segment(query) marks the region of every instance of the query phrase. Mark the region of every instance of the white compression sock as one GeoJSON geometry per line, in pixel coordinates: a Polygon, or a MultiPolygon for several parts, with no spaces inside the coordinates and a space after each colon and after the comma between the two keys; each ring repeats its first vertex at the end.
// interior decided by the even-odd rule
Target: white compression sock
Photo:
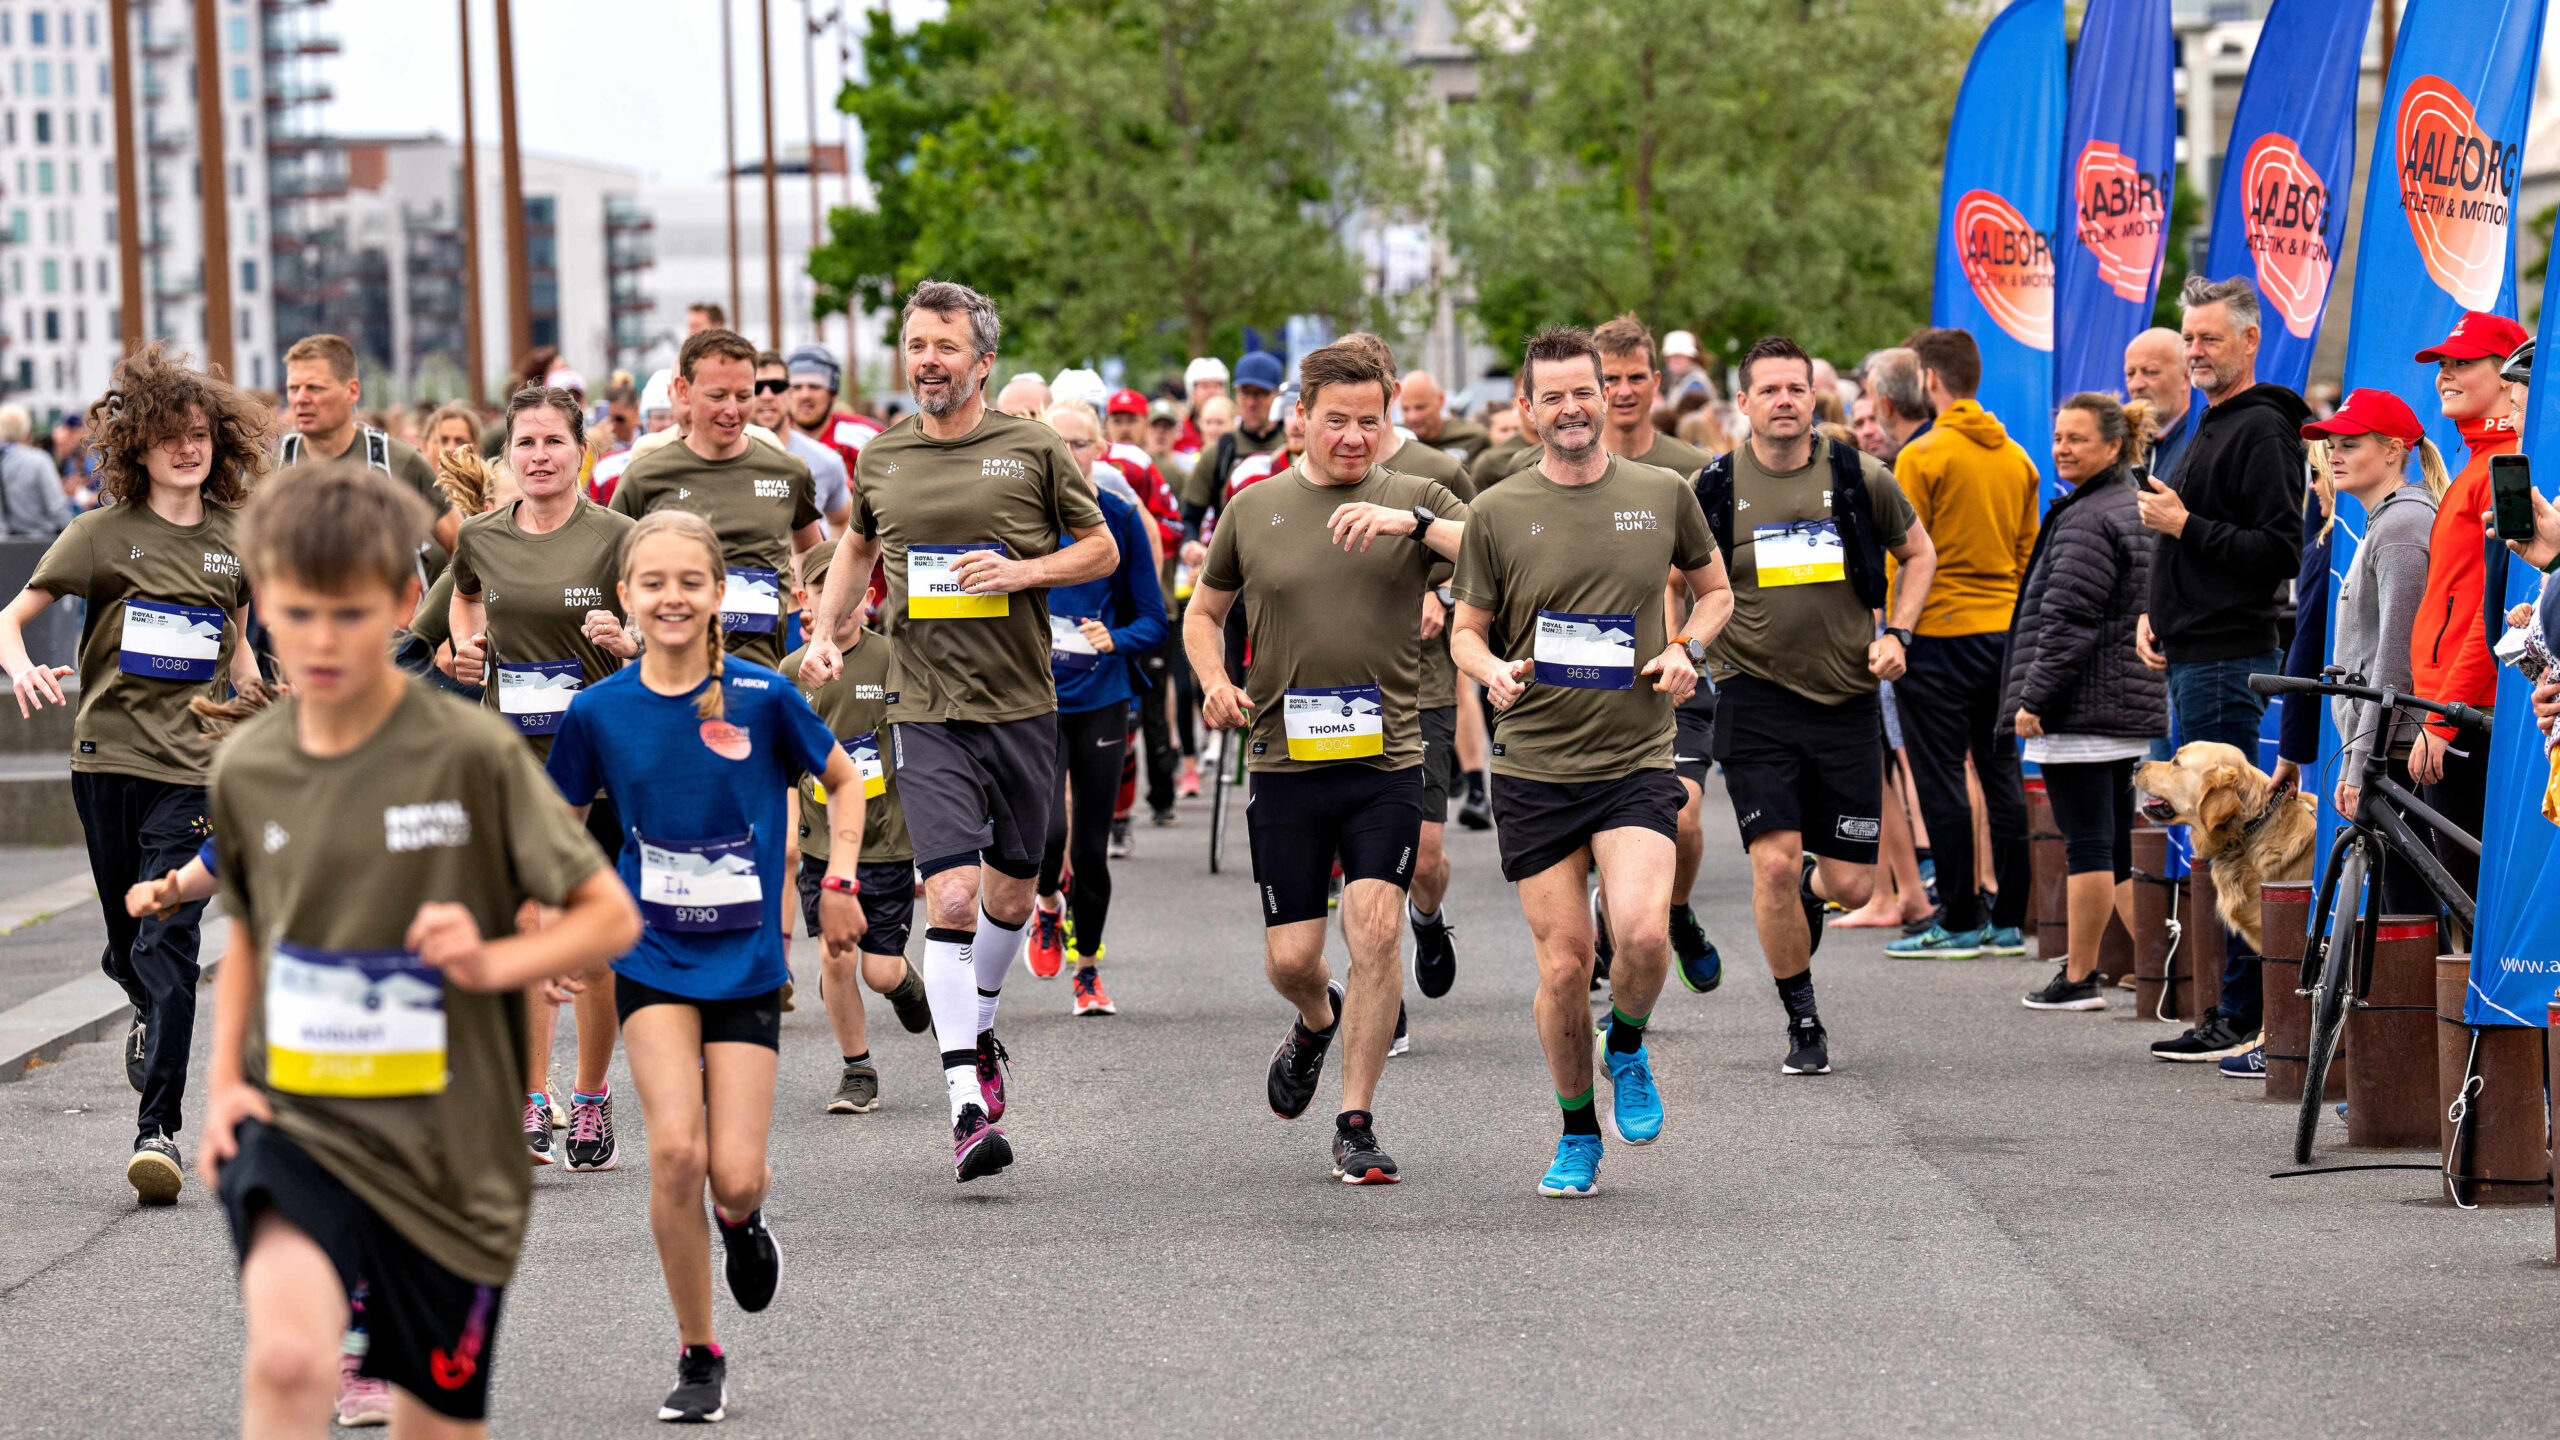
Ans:
{"type": "Polygon", "coordinates": [[[973,956],[976,996],[976,1030],[971,1037],[991,1029],[1004,981],[1025,947],[1028,919],[1020,926],[1009,929],[982,909],[973,956]]]}
{"type": "Polygon", "coordinates": [[[926,933],[923,975],[938,1048],[942,1051],[952,1118],[956,1122],[964,1104],[982,1103],[975,1074],[976,1033],[972,953],[974,938],[969,932],[931,928],[926,933]]]}

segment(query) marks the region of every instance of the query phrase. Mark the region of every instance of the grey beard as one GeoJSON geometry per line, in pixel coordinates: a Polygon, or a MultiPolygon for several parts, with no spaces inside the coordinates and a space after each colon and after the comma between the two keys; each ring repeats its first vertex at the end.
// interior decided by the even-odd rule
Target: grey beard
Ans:
{"type": "Polygon", "coordinates": [[[938,418],[952,414],[970,402],[977,392],[977,386],[967,380],[965,376],[954,377],[953,386],[945,392],[949,398],[939,405],[919,394],[918,403],[924,413],[938,418]]]}
{"type": "Polygon", "coordinates": [[[1589,444],[1577,449],[1561,445],[1555,438],[1554,433],[1542,426],[1538,428],[1539,439],[1549,452],[1570,463],[1580,463],[1601,447],[1600,426],[1594,423],[1589,444]]]}

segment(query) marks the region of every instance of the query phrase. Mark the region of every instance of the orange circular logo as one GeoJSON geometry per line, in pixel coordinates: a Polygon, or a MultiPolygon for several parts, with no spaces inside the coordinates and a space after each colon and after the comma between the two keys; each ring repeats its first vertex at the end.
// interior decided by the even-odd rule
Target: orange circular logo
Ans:
{"type": "Polygon", "coordinates": [[[703,743],[716,754],[734,761],[745,761],[751,754],[751,740],[747,732],[722,720],[705,720],[698,729],[703,743]]]}

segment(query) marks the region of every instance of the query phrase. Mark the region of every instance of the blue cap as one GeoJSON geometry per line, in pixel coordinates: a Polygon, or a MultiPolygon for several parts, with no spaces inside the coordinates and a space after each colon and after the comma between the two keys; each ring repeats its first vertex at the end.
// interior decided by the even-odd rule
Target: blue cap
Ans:
{"type": "Polygon", "coordinates": [[[1284,368],[1280,357],[1269,352],[1257,351],[1243,355],[1233,372],[1233,383],[1239,387],[1248,385],[1276,391],[1284,378],[1284,368]]]}

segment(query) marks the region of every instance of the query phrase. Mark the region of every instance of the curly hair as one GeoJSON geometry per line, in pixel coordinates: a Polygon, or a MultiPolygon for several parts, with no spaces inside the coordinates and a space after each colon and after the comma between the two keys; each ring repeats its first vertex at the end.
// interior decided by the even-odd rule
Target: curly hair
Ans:
{"type": "Polygon", "coordinates": [[[232,508],[245,503],[256,480],[268,470],[273,419],[264,406],[219,378],[189,370],[156,343],[118,363],[106,392],[88,409],[89,448],[97,460],[99,488],[103,499],[138,504],[149,496],[148,454],[160,443],[183,434],[192,414],[201,413],[211,433],[212,462],[201,492],[206,501],[232,508]]]}
{"type": "Polygon", "coordinates": [[[497,468],[471,447],[456,447],[435,460],[436,483],[450,505],[466,517],[480,514],[491,508],[496,490],[497,468]]]}

